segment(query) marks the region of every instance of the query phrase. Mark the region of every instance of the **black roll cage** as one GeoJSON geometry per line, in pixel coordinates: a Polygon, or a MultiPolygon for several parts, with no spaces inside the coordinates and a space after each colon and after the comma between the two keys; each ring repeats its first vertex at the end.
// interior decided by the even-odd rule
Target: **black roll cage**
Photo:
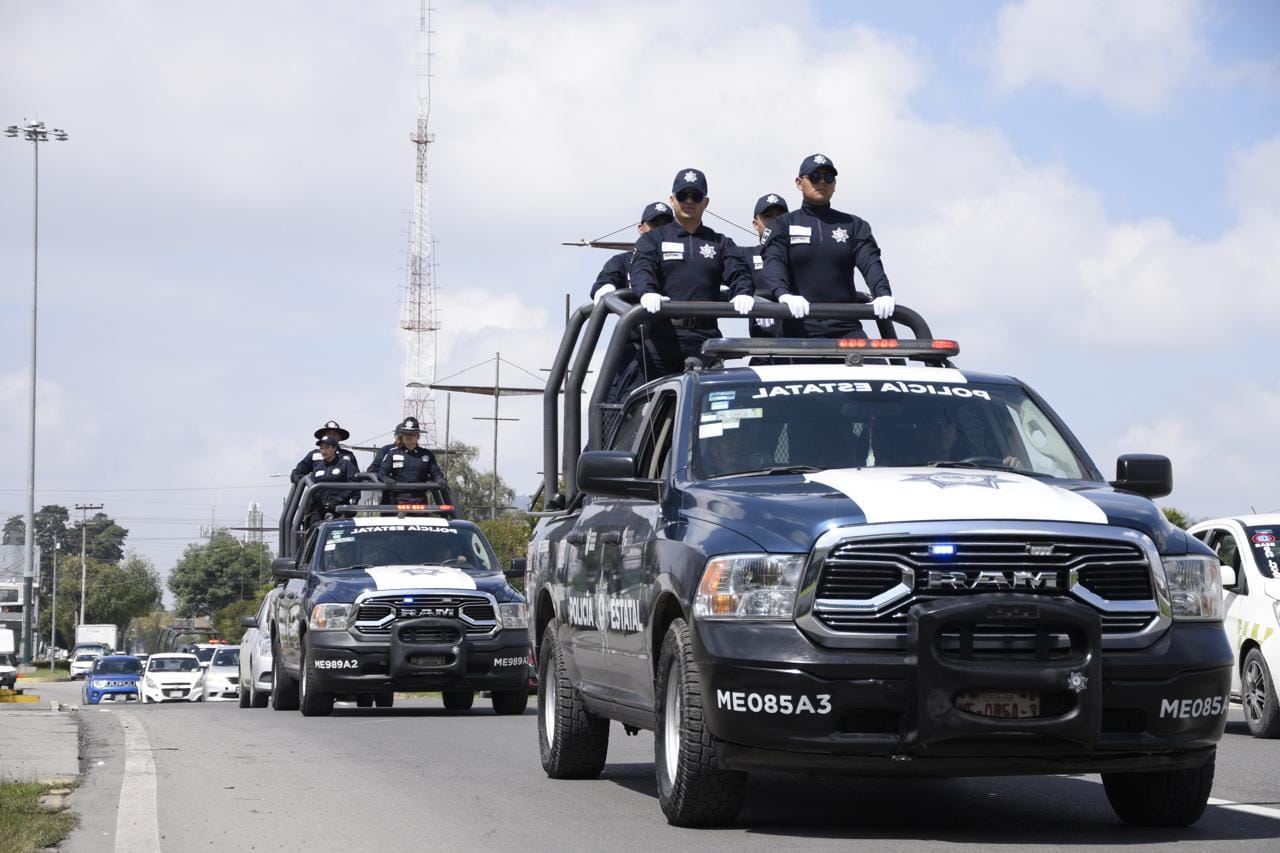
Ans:
{"type": "Polygon", "coordinates": [[[382,481],[374,474],[365,472],[357,475],[355,480],[344,482],[316,482],[310,474],[297,481],[285,501],[279,528],[278,557],[291,557],[297,554],[300,542],[311,525],[306,524],[312,496],[321,491],[361,492],[361,504],[355,506],[355,512],[392,516],[411,513],[395,506],[380,504],[380,496],[384,493],[426,493],[428,506],[437,506],[441,509],[434,513],[449,518],[457,517],[451,490],[446,482],[432,481],[416,483],[395,483],[382,481]]]}
{"type": "MultiPolygon", "coordinates": [[[[627,289],[608,294],[597,303],[585,303],[570,314],[544,390],[543,439],[543,482],[539,490],[544,499],[544,508],[549,511],[572,505],[577,495],[576,472],[580,450],[592,450],[600,448],[605,396],[630,346],[632,331],[657,319],[743,319],[727,302],[664,302],[660,314],[653,314],[638,305],[638,295],[627,289]],[[588,434],[585,446],[582,440],[582,388],[608,316],[619,318],[607,346],[588,406],[588,434]],[[564,393],[564,454],[561,466],[559,394],[564,393]],[[561,469],[565,486],[564,496],[558,492],[561,469]]],[[[929,325],[918,312],[898,304],[891,319],[877,320],[869,303],[811,303],[808,317],[816,319],[874,320],[882,339],[897,339],[895,324],[909,329],[917,340],[933,338],[929,325]]],[[[783,320],[792,318],[789,307],[757,296],[750,317],[783,320]]]]}

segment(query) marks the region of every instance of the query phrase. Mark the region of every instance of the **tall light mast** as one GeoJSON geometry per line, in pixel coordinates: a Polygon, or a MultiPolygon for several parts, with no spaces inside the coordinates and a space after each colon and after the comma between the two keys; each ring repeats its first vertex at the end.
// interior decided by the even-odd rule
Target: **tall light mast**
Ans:
{"type": "Polygon", "coordinates": [[[404,300],[401,325],[405,338],[404,398],[403,415],[418,418],[427,445],[432,445],[437,441],[434,394],[430,387],[435,378],[435,361],[436,335],[439,325],[436,314],[434,243],[430,232],[428,189],[428,149],[434,138],[429,130],[431,59],[430,7],[427,0],[419,0],[419,33],[417,57],[417,117],[415,131],[410,137],[416,152],[415,192],[409,234],[409,271],[404,300]]]}

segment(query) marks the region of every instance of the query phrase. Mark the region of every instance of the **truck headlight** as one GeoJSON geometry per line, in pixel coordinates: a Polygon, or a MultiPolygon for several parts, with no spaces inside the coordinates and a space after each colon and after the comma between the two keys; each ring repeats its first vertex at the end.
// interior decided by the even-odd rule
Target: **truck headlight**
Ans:
{"type": "Polygon", "coordinates": [[[322,603],[314,606],[311,612],[308,624],[309,628],[315,630],[345,630],[354,622],[355,604],[345,603],[322,603]]]}
{"type": "Polygon", "coordinates": [[[694,603],[694,614],[701,619],[791,619],[794,610],[796,590],[807,558],[803,555],[779,554],[739,554],[714,557],[707,562],[694,603]]]}
{"type": "Polygon", "coordinates": [[[1213,557],[1187,556],[1166,557],[1162,560],[1168,586],[1173,619],[1185,621],[1223,621],[1223,593],[1218,560],[1213,557]]]}
{"type": "Polygon", "coordinates": [[[527,629],[527,603],[503,603],[497,605],[497,611],[500,624],[503,629],[527,629]]]}

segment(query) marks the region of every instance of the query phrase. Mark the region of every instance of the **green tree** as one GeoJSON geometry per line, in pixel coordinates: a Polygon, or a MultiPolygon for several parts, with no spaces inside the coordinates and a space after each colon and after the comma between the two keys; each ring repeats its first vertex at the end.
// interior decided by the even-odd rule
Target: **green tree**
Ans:
{"type": "MultiPolygon", "coordinates": [[[[36,532],[36,543],[41,549],[40,564],[41,568],[42,594],[51,588],[52,574],[52,564],[55,552],[55,544],[60,544],[64,554],[69,553],[73,539],[73,533],[69,520],[69,512],[67,508],[59,505],[45,505],[34,515],[34,524],[36,532]]],[[[25,520],[23,515],[13,515],[6,520],[3,530],[3,543],[7,545],[19,545],[25,542],[25,520]]],[[[74,540],[78,549],[78,533],[74,540]]]]}
{"type": "Polygon", "coordinates": [[[255,589],[252,598],[234,602],[219,610],[213,616],[213,625],[228,642],[237,643],[245,630],[239,622],[242,617],[255,615],[261,603],[263,598],[272,587],[272,583],[268,582],[255,589]]]}
{"type": "Polygon", "coordinates": [[[1168,521],[1172,524],[1185,530],[1195,522],[1185,512],[1173,507],[1161,507],[1162,511],[1168,521]]]}
{"type": "Polygon", "coordinates": [[[489,540],[498,557],[500,567],[504,570],[508,569],[513,558],[525,556],[530,538],[530,528],[522,517],[509,514],[495,519],[481,519],[477,524],[489,540]]]}
{"type": "Polygon", "coordinates": [[[227,533],[219,531],[206,543],[189,545],[169,576],[168,585],[178,600],[177,612],[181,617],[202,614],[211,615],[237,601],[250,600],[257,594],[260,586],[269,579],[271,555],[264,544],[244,543],[227,533]]]}
{"type": "MultiPolygon", "coordinates": [[[[89,559],[85,565],[87,593],[84,602],[85,622],[91,624],[115,624],[122,633],[134,618],[151,612],[160,605],[162,587],[152,563],[134,551],[118,564],[89,559]]],[[[55,645],[68,649],[74,641],[75,627],[78,622],[81,594],[81,563],[78,555],[71,559],[60,560],[55,645]]],[[[49,607],[41,611],[39,628],[46,637],[53,609],[49,607]]]]}
{"type": "Polygon", "coordinates": [[[82,527],[84,528],[86,552],[89,558],[110,563],[118,563],[124,557],[124,543],[129,532],[119,525],[110,517],[104,513],[99,512],[90,517],[83,523],[76,523],[72,529],[72,548],[79,549],[82,527]]]}
{"type": "MultiPolygon", "coordinates": [[[[486,518],[492,516],[494,477],[494,472],[483,472],[477,468],[474,461],[478,451],[476,447],[458,442],[450,442],[449,453],[442,461],[455,503],[461,515],[468,518],[486,518]]],[[[499,477],[497,483],[498,514],[504,513],[514,500],[515,492],[499,477]]]]}

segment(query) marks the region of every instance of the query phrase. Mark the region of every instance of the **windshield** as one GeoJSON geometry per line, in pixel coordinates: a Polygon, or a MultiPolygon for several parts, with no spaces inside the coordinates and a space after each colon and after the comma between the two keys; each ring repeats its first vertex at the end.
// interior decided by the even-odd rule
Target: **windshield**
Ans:
{"type": "Polygon", "coordinates": [[[1264,577],[1273,578],[1280,577],[1280,525],[1247,527],[1246,531],[1250,544],[1254,551],[1255,561],[1259,571],[1264,577]]]}
{"type": "Polygon", "coordinates": [[[149,660],[148,667],[148,672],[191,672],[199,669],[199,661],[193,656],[158,658],[154,657],[149,660]]]}
{"type": "Polygon", "coordinates": [[[142,671],[141,661],[131,659],[100,659],[94,664],[93,674],[118,675],[139,675],[142,671]]]}
{"type": "Polygon", "coordinates": [[[466,527],[374,525],[361,527],[352,525],[329,529],[323,545],[322,571],[333,571],[357,567],[400,565],[443,565],[478,573],[496,572],[496,559],[483,536],[473,529],[466,527]]]}
{"type": "Polygon", "coordinates": [[[100,656],[95,654],[84,653],[76,656],[75,661],[78,662],[88,662],[96,660],[100,656]]]}
{"type": "Polygon", "coordinates": [[[201,648],[197,647],[193,652],[200,662],[209,662],[212,658],[216,650],[211,647],[205,647],[201,648]]]}
{"type": "Polygon", "coordinates": [[[868,381],[767,382],[706,391],[700,400],[698,437],[694,451],[694,472],[705,477],[797,466],[818,469],[854,467],[986,467],[1048,477],[1085,478],[1086,467],[1043,411],[1018,385],[872,380],[868,381]]]}
{"type": "Polygon", "coordinates": [[[218,649],[212,659],[212,666],[226,666],[230,667],[239,665],[240,649],[237,647],[218,649]]]}

